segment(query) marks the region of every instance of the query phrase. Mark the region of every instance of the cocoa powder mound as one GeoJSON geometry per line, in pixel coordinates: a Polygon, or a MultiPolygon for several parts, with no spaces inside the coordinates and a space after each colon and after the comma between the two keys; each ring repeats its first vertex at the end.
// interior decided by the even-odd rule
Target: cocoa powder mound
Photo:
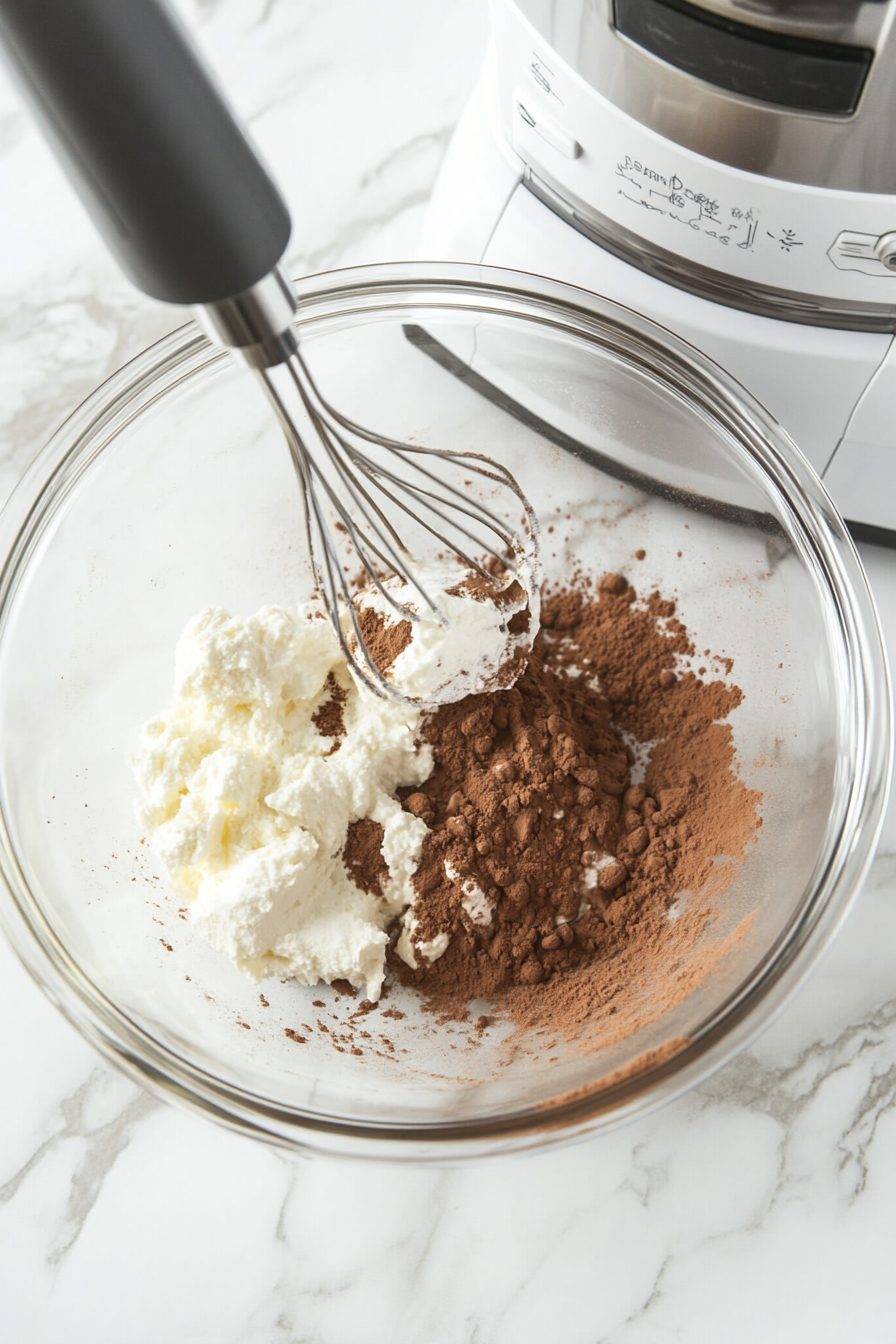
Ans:
{"type": "Polygon", "coordinates": [[[760,796],[737,777],[731,728],[722,721],[743,698],[738,688],[675,670],[677,662],[695,651],[671,601],[654,592],[643,604],[623,575],[608,575],[597,586],[584,580],[547,598],[532,655],[516,686],[442,707],[429,717],[423,732],[437,762],[430,780],[404,798],[404,805],[429,826],[414,881],[416,942],[451,933],[450,945],[440,959],[409,969],[392,954],[392,972],[422,993],[429,1008],[444,1016],[464,1018],[471,1000],[492,1000],[524,1029],[549,1024],[569,1039],[601,1023],[600,1045],[609,1044],[685,997],[744,936],[746,926],[709,945],[701,937],[759,824],[760,796]],[[652,743],[643,783],[631,785],[632,741],[652,743]],[[669,910],[681,892],[699,893],[671,920],[669,910]]]}

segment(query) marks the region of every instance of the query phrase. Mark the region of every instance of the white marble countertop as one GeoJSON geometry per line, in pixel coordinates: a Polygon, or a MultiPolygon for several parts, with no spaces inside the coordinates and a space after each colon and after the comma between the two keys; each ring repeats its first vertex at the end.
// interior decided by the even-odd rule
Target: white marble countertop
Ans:
{"type": "MultiPolygon", "coordinates": [[[[841,936],[804,991],[754,1046],[695,1091],[644,1121],[566,1150],[450,1171],[298,1160],[154,1101],[101,1060],[43,998],[2,942],[0,951],[0,1338],[12,1344],[345,1344],[424,1340],[432,1344],[667,1344],[800,1344],[891,1344],[896,1338],[896,833],[891,818],[869,880],[841,936]]],[[[296,226],[288,261],[294,272],[411,256],[440,159],[476,76],[485,38],[485,0],[330,0],[182,0],[179,6],[284,187],[296,226]]],[[[5,78],[0,73],[0,499],[53,430],[94,386],[182,318],[134,292],[108,259],[5,78]]],[[[896,554],[863,548],[891,645],[896,641],[896,554]]]]}

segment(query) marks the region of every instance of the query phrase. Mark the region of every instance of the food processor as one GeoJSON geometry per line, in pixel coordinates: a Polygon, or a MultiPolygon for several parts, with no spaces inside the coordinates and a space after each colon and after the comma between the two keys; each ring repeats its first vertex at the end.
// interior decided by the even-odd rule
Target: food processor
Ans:
{"type": "Polygon", "coordinates": [[[858,539],[896,545],[896,143],[891,132],[896,112],[896,5],[886,0],[585,0],[491,0],[491,33],[482,77],[455,134],[432,198],[419,254],[424,259],[484,262],[568,281],[645,313],[716,360],[765,404],[810,459],[858,539]]]}

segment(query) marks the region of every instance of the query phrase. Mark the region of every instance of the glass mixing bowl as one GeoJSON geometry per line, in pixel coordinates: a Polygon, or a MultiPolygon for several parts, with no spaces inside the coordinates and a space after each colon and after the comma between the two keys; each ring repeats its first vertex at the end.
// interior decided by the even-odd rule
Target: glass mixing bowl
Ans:
{"type": "Polygon", "coordinates": [[[3,513],[0,609],[0,784],[4,927],[22,960],[55,1003],[97,1047],[150,1088],[240,1130],[297,1148],[403,1159],[452,1159],[553,1143],[619,1123],[683,1092],[731,1057],[779,1010],[836,932],[871,858],[889,781],[890,701],[885,656],[871,597],[855,550],[821,484],[780,428],[746,392],[696,351],[635,313],[568,286],[489,268],[404,266],[351,270],[301,281],[300,341],[323,392],[348,415],[396,438],[493,454],[514,472],[543,521],[548,578],[567,574],[574,557],[598,572],[623,569],[641,591],[672,593],[698,645],[733,657],[744,700],[731,717],[742,779],[765,794],[762,829],[718,910],[719,935],[754,911],[751,933],[677,1007],[650,1014],[623,1041],[586,1053],[558,1045],[552,1059],[507,1058],[500,1029],[467,1047],[462,1029],[423,1012],[410,990],[392,992],[391,1059],[336,1050],[319,1031],[300,1048],[284,1030],[343,1009],[334,989],[270,980],[257,987],[205,944],[163,889],[136,822],[129,764],[139,725],[169,701],[175,642],[190,615],[210,603],[244,616],[266,603],[293,603],[311,592],[297,489],[278,427],[248,375],[189,326],[162,341],[108,381],[74,414],[36,461],[3,513]]]}

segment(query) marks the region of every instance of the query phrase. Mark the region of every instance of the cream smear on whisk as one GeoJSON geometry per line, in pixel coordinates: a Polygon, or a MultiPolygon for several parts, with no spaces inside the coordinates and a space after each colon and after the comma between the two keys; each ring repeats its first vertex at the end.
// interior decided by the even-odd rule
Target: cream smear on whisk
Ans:
{"type": "Polygon", "coordinates": [[[408,626],[403,648],[381,672],[397,689],[410,698],[426,704],[455,702],[471,694],[503,689],[513,684],[522,670],[539,626],[540,606],[538,587],[528,581],[528,572],[521,567],[521,577],[493,578],[458,570],[457,565],[417,565],[413,573],[433,605],[426,605],[411,585],[394,575],[383,582],[383,593],[372,586],[361,591],[354,601],[360,614],[373,613],[385,623],[408,626]],[[416,619],[406,623],[392,603],[411,609],[416,619]]]}

